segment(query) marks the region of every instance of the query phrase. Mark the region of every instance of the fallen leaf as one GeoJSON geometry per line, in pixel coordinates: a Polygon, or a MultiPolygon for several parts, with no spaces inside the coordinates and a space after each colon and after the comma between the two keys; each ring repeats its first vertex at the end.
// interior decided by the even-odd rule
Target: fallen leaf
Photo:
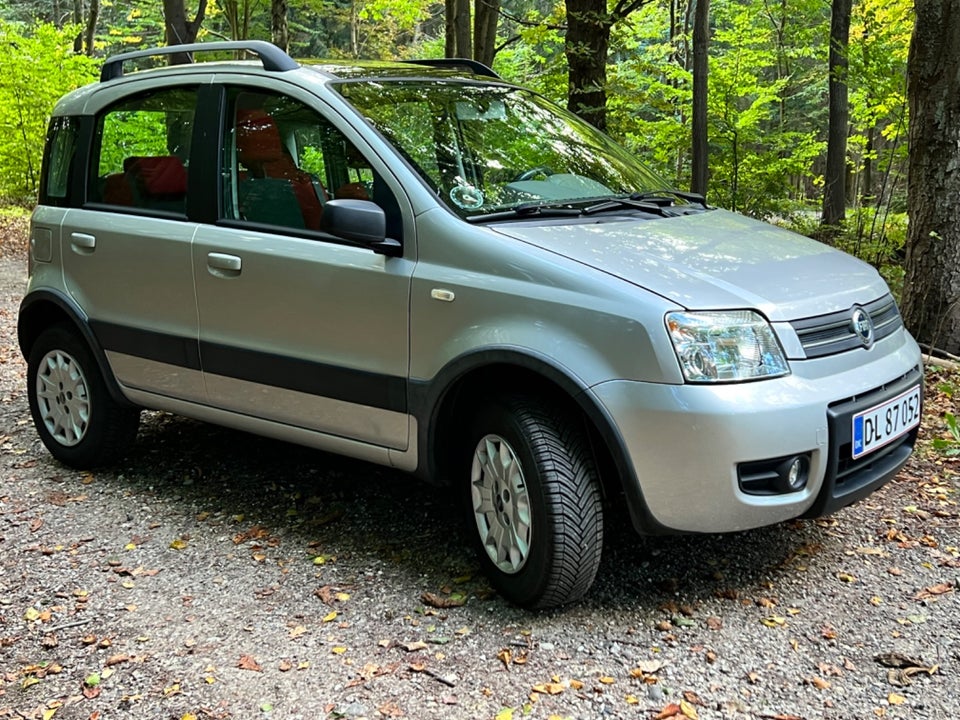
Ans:
{"type": "Polygon", "coordinates": [[[599,678],[599,682],[603,684],[613,684],[615,683],[615,679],[613,677],[607,676],[602,676],[599,678]]]}
{"type": "Polygon", "coordinates": [[[307,628],[302,625],[297,625],[289,631],[288,635],[291,639],[295,639],[300,637],[307,632],[307,628]]]}
{"type": "Polygon", "coordinates": [[[279,664],[278,669],[282,672],[286,672],[290,671],[293,667],[293,665],[290,661],[286,660],[282,660],[279,664]]]}
{"type": "Polygon", "coordinates": [[[837,575],[838,579],[846,583],[852,583],[857,582],[857,578],[849,573],[843,572],[838,572],[837,575]]]}
{"type": "Polygon", "coordinates": [[[761,623],[768,627],[778,627],[786,625],[786,619],[781,616],[769,616],[769,617],[761,619],[761,623]]]}
{"type": "Polygon", "coordinates": [[[654,716],[652,720],[665,720],[677,717],[681,715],[681,709],[679,704],[671,703],[662,708],[658,714],[654,716]]]}
{"type": "Polygon", "coordinates": [[[336,646],[331,648],[331,652],[336,655],[342,655],[347,652],[347,648],[343,646],[336,646]]]}
{"type": "Polygon", "coordinates": [[[323,617],[322,622],[326,623],[332,621],[337,618],[338,614],[337,611],[332,611],[323,617]]]}
{"type": "Polygon", "coordinates": [[[38,517],[32,520],[29,526],[29,530],[32,534],[36,532],[43,526],[44,522],[42,518],[38,517]]]}
{"type": "Polygon", "coordinates": [[[906,702],[906,698],[903,696],[896,693],[890,693],[887,698],[889,705],[901,705],[906,702]]]}
{"type": "Polygon", "coordinates": [[[408,652],[413,652],[423,650],[428,647],[427,643],[420,640],[406,643],[401,643],[401,646],[408,652]]]}
{"type": "Polygon", "coordinates": [[[463,606],[466,602],[466,598],[463,594],[457,593],[446,597],[430,592],[423,592],[421,596],[421,601],[426,605],[436,608],[443,609],[463,606]]]}
{"type": "Polygon", "coordinates": [[[388,701],[376,709],[378,713],[386,717],[404,717],[404,712],[394,701],[388,701]]]}
{"type": "Polygon", "coordinates": [[[561,693],[566,689],[564,685],[560,683],[552,682],[550,683],[543,683],[534,685],[532,689],[534,692],[543,694],[556,695],[561,693]]]}
{"type": "Polygon", "coordinates": [[[181,538],[177,538],[170,543],[169,547],[176,550],[180,551],[186,548],[188,545],[187,541],[186,541],[181,538]]]}
{"type": "Polygon", "coordinates": [[[513,720],[513,708],[503,707],[495,716],[495,720],[513,720]]]}
{"type": "Polygon", "coordinates": [[[723,626],[723,622],[721,618],[714,616],[712,616],[707,618],[706,622],[707,626],[710,630],[717,631],[721,630],[723,626]]]}
{"type": "Polygon", "coordinates": [[[238,662],[237,667],[241,669],[259,672],[262,672],[262,668],[252,655],[242,655],[238,662]]]}
{"type": "Polygon", "coordinates": [[[941,583],[936,585],[924,588],[915,595],[913,599],[919,601],[952,592],[955,586],[951,583],[941,583]]]}
{"type": "Polygon", "coordinates": [[[699,720],[698,713],[694,706],[689,703],[685,700],[680,700],[680,709],[683,716],[692,720],[699,720]]]}
{"type": "Polygon", "coordinates": [[[831,683],[824,679],[817,676],[808,679],[807,682],[812,685],[818,689],[823,690],[829,689],[831,687],[831,683]]]}
{"type": "Polygon", "coordinates": [[[510,662],[511,664],[512,654],[508,647],[500,650],[497,654],[497,658],[504,664],[505,668],[509,670],[510,662]]]}

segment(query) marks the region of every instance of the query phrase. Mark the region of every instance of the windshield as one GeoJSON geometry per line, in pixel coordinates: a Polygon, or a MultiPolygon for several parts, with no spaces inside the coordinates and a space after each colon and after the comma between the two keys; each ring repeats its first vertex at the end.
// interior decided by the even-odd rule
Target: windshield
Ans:
{"type": "Polygon", "coordinates": [[[415,81],[368,81],[340,83],[336,89],[362,114],[410,161],[423,178],[437,191],[442,200],[463,218],[524,206],[570,206],[602,198],[625,197],[668,187],[666,183],[620,146],[587,123],[532,92],[513,87],[419,80],[415,81]]]}

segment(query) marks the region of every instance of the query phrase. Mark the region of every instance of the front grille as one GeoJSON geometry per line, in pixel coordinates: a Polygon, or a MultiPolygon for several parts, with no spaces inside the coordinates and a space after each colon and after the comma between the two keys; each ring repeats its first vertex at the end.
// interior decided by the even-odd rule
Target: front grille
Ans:
{"type": "MultiPolygon", "coordinates": [[[[852,327],[850,309],[824,315],[798,320],[791,323],[799,338],[807,358],[816,358],[835,354],[862,347],[863,343],[852,327]]],[[[878,341],[892,334],[903,326],[902,320],[893,297],[889,294],[877,300],[862,306],[869,315],[874,325],[874,341],[878,341]]]]}

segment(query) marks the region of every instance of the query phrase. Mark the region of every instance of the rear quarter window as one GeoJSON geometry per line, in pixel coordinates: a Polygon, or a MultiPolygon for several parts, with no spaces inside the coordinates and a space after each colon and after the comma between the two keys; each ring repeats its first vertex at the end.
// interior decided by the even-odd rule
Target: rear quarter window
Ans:
{"type": "Polygon", "coordinates": [[[62,206],[70,204],[70,179],[77,147],[79,123],[79,119],[74,117],[56,117],[51,120],[48,130],[40,195],[40,204],[62,206]]]}

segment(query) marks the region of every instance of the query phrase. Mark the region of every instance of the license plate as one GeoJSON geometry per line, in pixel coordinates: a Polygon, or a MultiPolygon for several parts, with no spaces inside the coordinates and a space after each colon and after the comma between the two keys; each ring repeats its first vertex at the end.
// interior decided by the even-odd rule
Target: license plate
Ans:
{"type": "Polygon", "coordinates": [[[921,410],[920,387],[916,386],[892,399],[855,415],[852,420],[853,438],[852,459],[857,459],[886,445],[903,435],[919,424],[921,410]]]}

